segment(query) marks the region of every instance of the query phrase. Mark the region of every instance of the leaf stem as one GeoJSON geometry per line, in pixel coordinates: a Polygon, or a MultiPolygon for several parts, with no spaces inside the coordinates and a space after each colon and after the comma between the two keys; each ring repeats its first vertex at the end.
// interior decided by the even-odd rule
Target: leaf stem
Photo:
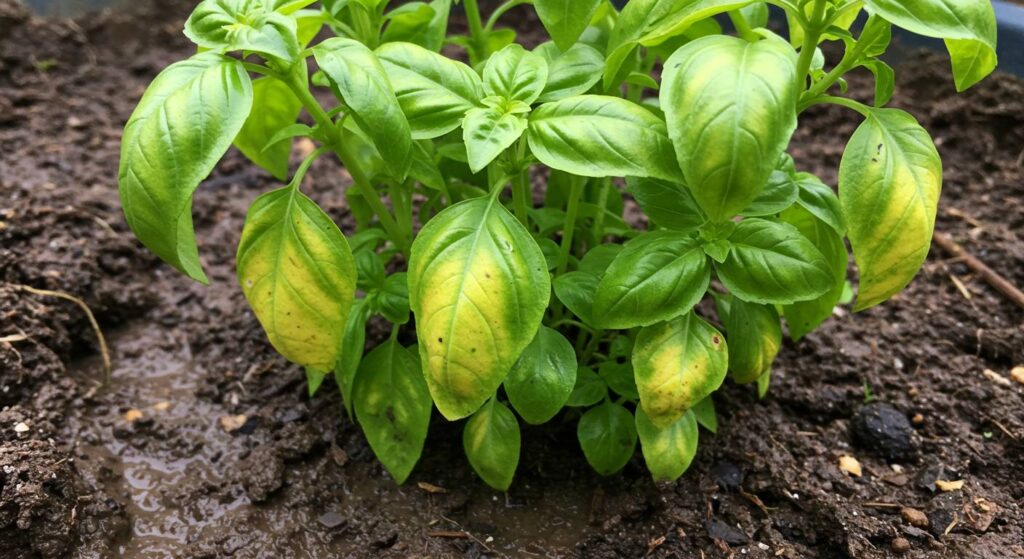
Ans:
{"type": "Polygon", "coordinates": [[[759,39],[758,34],[754,33],[749,23],[746,18],[740,10],[732,10],[726,13],[734,26],[739,36],[745,40],[753,42],[759,39]]]}
{"type": "Polygon", "coordinates": [[[556,276],[561,275],[566,272],[573,242],[575,227],[582,195],[586,182],[586,178],[573,175],[570,178],[571,181],[570,190],[562,236],[558,264],[556,270],[556,276]]]}
{"type": "Polygon", "coordinates": [[[827,103],[838,105],[851,109],[867,117],[871,114],[872,109],[864,104],[854,100],[842,97],[834,96],[819,96],[811,101],[808,106],[827,103]]]}
{"type": "Polygon", "coordinates": [[[523,4],[532,4],[534,0],[507,0],[502,4],[500,5],[494,10],[484,26],[484,30],[488,32],[492,31],[500,17],[513,8],[523,4]]]}
{"type": "Polygon", "coordinates": [[[465,0],[463,2],[470,33],[470,43],[472,47],[469,52],[472,66],[479,62],[483,55],[482,48],[484,44],[484,39],[485,31],[483,27],[477,0],[465,0]]]}

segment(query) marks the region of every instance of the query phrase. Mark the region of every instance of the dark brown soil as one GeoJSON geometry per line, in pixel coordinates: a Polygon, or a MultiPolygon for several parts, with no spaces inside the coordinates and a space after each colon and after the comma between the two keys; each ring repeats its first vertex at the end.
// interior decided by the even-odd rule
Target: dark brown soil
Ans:
{"type": "MultiPolygon", "coordinates": [[[[160,68],[191,50],[178,32],[185,13],[177,4],[138,16],[94,17],[72,22],[31,20],[15,2],[0,0],[0,339],[0,401],[0,557],[162,557],[491,556],[875,558],[901,555],[908,557],[1024,557],[1024,417],[1021,384],[1000,385],[982,374],[987,368],[1006,378],[1012,366],[1024,364],[1024,313],[936,248],[919,277],[904,294],[882,306],[854,316],[843,309],[817,333],[782,350],[769,397],[759,402],[748,387],[726,386],[717,401],[722,427],[716,436],[702,431],[702,445],[691,471],[675,485],[652,485],[638,455],[621,474],[604,479],[591,471],[578,449],[572,412],[543,428],[524,428],[522,461],[508,496],[491,491],[475,477],[461,453],[461,425],[435,420],[423,459],[404,487],[390,482],[329,384],[310,400],[301,371],[273,353],[234,281],[234,251],[247,205],[275,182],[232,151],[196,195],[195,222],[211,287],[191,283],[144,251],[126,229],[116,197],[116,172],[120,129],[145,85],[160,68]],[[850,424],[890,416],[874,407],[862,413],[866,392],[912,421],[907,454],[891,463],[860,435],[855,445],[850,424]],[[17,283],[66,292],[81,298],[94,310],[111,343],[115,366],[112,381],[105,387],[94,334],[77,306],[18,290],[17,283]],[[840,455],[854,455],[864,469],[857,479],[837,468],[840,455]],[[935,480],[965,480],[961,490],[938,492],[935,480]],[[928,527],[913,513],[900,514],[901,505],[923,511],[928,527]],[[422,481],[445,489],[439,494],[419,487],[422,481]],[[131,28],[142,23],[156,27],[141,34],[131,28]]],[[[945,59],[928,53],[903,61],[895,104],[915,113],[932,133],[945,161],[945,187],[937,226],[1019,286],[1024,284],[1024,83],[997,74],[963,96],[955,97],[945,59]]],[[[837,108],[815,108],[804,116],[792,150],[800,166],[833,183],[843,146],[856,124],[855,115],[837,108]]],[[[351,226],[343,198],[346,175],[325,159],[312,170],[309,191],[342,226],[351,226]]],[[[852,88],[869,96],[870,81],[855,77],[852,88]]]]}

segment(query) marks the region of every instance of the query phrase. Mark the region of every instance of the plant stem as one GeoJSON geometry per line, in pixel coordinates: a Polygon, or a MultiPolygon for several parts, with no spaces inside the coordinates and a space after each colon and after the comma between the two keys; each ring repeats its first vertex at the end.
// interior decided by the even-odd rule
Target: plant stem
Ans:
{"type": "Polygon", "coordinates": [[[743,13],[738,10],[730,10],[727,14],[734,26],[739,36],[745,40],[752,42],[758,40],[758,35],[754,33],[749,23],[743,13]]]}
{"type": "Polygon", "coordinates": [[[600,180],[600,188],[597,203],[597,211],[594,224],[593,232],[595,237],[595,245],[601,244],[601,242],[604,237],[604,224],[608,197],[612,187],[611,178],[605,178],[600,180]]]}
{"type": "Polygon", "coordinates": [[[404,256],[408,257],[410,241],[404,235],[380,198],[363,169],[358,165],[356,156],[341,138],[340,133],[330,117],[304,84],[299,81],[294,72],[289,72],[284,80],[289,87],[314,119],[329,135],[331,141],[328,145],[349,172],[358,191],[372,208],[390,239],[404,256]]]}
{"type": "Polygon", "coordinates": [[[469,27],[470,35],[470,43],[472,47],[470,50],[470,55],[472,66],[481,60],[483,54],[482,50],[484,43],[484,31],[477,0],[463,0],[464,7],[469,27]]]}
{"type": "Polygon", "coordinates": [[[561,242],[561,247],[558,263],[556,270],[556,276],[562,275],[567,269],[569,258],[571,252],[576,222],[580,203],[583,191],[586,181],[583,177],[571,176],[571,181],[570,192],[566,211],[566,215],[561,242]]]}
{"type": "Polygon", "coordinates": [[[808,106],[825,103],[829,103],[839,105],[853,110],[861,114],[866,117],[871,114],[871,108],[857,101],[851,99],[835,96],[820,96],[809,102],[808,106]]]}
{"type": "Polygon", "coordinates": [[[492,31],[500,17],[513,8],[523,4],[532,4],[534,0],[507,0],[494,10],[484,26],[484,30],[488,31],[492,31]]]}
{"type": "Polygon", "coordinates": [[[814,0],[814,5],[812,14],[804,30],[804,40],[801,49],[797,65],[797,77],[799,90],[803,91],[807,86],[807,77],[813,57],[821,32],[821,24],[826,4],[826,0],[814,0]]]}

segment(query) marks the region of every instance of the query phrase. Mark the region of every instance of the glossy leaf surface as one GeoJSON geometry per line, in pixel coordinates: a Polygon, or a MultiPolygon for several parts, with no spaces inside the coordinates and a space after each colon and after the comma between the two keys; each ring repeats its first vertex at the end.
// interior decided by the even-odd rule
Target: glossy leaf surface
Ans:
{"type": "Polygon", "coordinates": [[[635,419],[643,456],[648,469],[655,481],[673,481],[679,478],[689,467],[697,451],[699,433],[696,419],[693,412],[689,411],[669,426],[660,428],[650,421],[642,407],[637,407],[635,419]]]}
{"type": "Polygon", "coordinates": [[[580,418],[577,428],[578,439],[587,461],[599,474],[607,476],[616,473],[628,463],[634,452],[637,439],[637,433],[633,414],[622,405],[606,402],[589,410],[580,418]]]}
{"type": "Polygon", "coordinates": [[[573,390],[576,382],[577,361],[574,349],[567,339],[556,330],[542,326],[512,368],[504,383],[505,390],[513,407],[526,422],[532,424],[541,424],[551,419],[565,404],[573,390]]]}
{"type": "Polygon", "coordinates": [[[477,474],[491,487],[500,491],[506,491],[511,484],[520,456],[521,437],[518,423],[513,413],[503,404],[492,399],[476,412],[466,424],[463,434],[463,444],[466,455],[477,474]]]}

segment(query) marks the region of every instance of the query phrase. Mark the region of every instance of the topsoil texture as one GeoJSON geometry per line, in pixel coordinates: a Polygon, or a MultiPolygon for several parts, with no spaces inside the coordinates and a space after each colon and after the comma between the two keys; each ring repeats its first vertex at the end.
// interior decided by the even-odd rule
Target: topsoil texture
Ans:
{"type": "MultiPolygon", "coordinates": [[[[460,426],[435,419],[423,458],[405,486],[395,486],[374,458],[358,428],[345,416],[332,384],[308,399],[302,371],[274,354],[234,281],[234,254],[246,208],[275,182],[232,150],[195,195],[195,223],[211,287],[191,283],[143,250],[125,226],[115,192],[120,130],[148,81],[165,65],[192,52],[179,31],[189,6],[177,2],[130,16],[95,16],[72,22],[33,20],[17,2],[0,0],[0,452],[0,557],[283,557],[340,556],[821,557],[1024,557],[1023,385],[1007,380],[1011,367],[1024,363],[1024,313],[937,247],[908,291],[880,307],[855,315],[842,308],[820,331],[782,349],[769,396],[759,402],[750,388],[726,384],[717,399],[721,428],[716,436],[702,431],[700,451],[690,471],[676,484],[653,485],[638,454],[621,474],[602,479],[585,462],[576,444],[573,411],[543,428],[524,427],[522,459],[510,494],[495,493],[478,480],[462,456],[460,426]],[[94,334],[79,307],[62,300],[18,290],[20,283],[79,296],[96,314],[112,345],[114,376],[105,387],[94,334]],[[858,459],[863,474],[856,478],[837,467],[844,454],[858,459]],[[936,481],[964,481],[960,489],[942,491],[936,481]]],[[[945,180],[937,227],[1018,285],[1024,285],[1024,176],[1024,83],[999,74],[956,97],[945,58],[923,53],[903,61],[894,105],[912,111],[932,133],[945,162],[945,180]]],[[[859,120],[845,109],[817,107],[805,113],[791,149],[799,166],[834,184],[842,148],[859,120]]],[[[339,224],[352,228],[342,195],[348,176],[326,157],[315,164],[307,189],[339,224]]],[[[871,80],[855,76],[850,89],[867,99],[871,80]]],[[[376,324],[368,343],[381,339],[376,324]]]]}

